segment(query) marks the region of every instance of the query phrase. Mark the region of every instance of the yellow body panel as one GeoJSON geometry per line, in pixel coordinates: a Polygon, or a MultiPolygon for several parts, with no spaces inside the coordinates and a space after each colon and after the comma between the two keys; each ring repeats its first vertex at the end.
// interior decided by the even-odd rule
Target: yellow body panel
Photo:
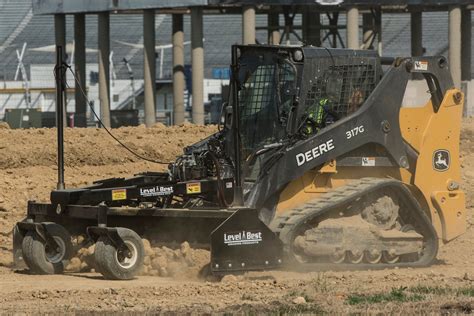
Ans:
{"type": "Polygon", "coordinates": [[[414,186],[420,191],[412,188],[413,194],[430,215],[434,227],[438,234],[444,241],[448,241],[465,232],[466,228],[465,201],[464,192],[455,186],[460,183],[459,138],[461,123],[463,98],[456,100],[455,95],[460,90],[452,89],[447,92],[438,112],[435,113],[430,100],[424,107],[410,108],[402,108],[400,112],[400,127],[403,137],[419,154],[416,167],[409,170],[390,167],[337,167],[335,160],[328,162],[322,168],[311,170],[301,177],[289,183],[280,195],[277,211],[279,215],[339,186],[345,185],[348,181],[365,177],[374,177],[393,178],[414,186]],[[442,172],[435,170],[433,166],[433,156],[435,151],[440,149],[448,150],[450,154],[450,164],[449,169],[442,172]]]}
{"type": "Polygon", "coordinates": [[[400,121],[403,137],[419,154],[413,184],[421,190],[429,206],[433,223],[440,222],[440,227],[436,227],[438,234],[444,241],[448,241],[465,232],[466,228],[465,199],[464,192],[458,188],[461,181],[459,151],[459,144],[462,114],[463,96],[459,90],[453,89],[447,92],[437,113],[434,112],[430,101],[424,108],[402,108],[400,115],[400,121]],[[433,164],[435,151],[441,149],[450,152],[450,167],[445,171],[441,172],[434,169],[433,164]],[[456,101],[456,94],[461,94],[460,98],[456,101]]]}

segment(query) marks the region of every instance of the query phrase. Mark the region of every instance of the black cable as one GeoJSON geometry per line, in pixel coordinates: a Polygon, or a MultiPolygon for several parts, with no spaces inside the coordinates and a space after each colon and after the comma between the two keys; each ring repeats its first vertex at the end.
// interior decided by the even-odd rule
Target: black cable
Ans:
{"type": "Polygon", "coordinates": [[[329,55],[331,59],[333,68],[334,70],[336,66],[335,65],[335,61],[333,56],[331,52],[327,47],[323,47],[327,52],[329,55]]]}
{"type": "MultiPolygon", "coordinates": [[[[118,143],[125,149],[133,155],[138,158],[150,162],[160,164],[169,164],[172,162],[165,162],[152,159],[142,156],[135,152],[124,144],[118,138],[114,136],[111,132],[103,123],[99,117],[96,113],[93,107],[91,102],[87,96],[76,75],[71,66],[65,63],[60,67],[64,67],[68,68],[73,76],[77,86],[86,100],[89,107],[91,111],[99,123],[99,127],[101,127],[118,143]]],[[[66,81],[66,85],[69,89],[69,87],[66,81]]]]}

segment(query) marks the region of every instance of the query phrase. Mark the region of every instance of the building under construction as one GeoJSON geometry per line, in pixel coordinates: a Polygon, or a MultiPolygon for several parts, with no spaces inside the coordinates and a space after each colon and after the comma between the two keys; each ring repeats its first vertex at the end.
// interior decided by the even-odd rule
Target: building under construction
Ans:
{"type": "MultiPolygon", "coordinates": [[[[0,112],[17,108],[38,108],[54,110],[54,81],[52,67],[56,44],[65,47],[68,59],[105,125],[111,126],[111,110],[134,110],[147,126],[152,126],[158,119],[170,124],[180,124],[186,119],[198,124],[209,122],[210,107],[204,107],[216,98],[222,102],[221,87],[229,82],[230,44],[301,44],[317,46],[376,50],[382,57],[411,56],[443,54],[447,56],[455,85],[467,92],[465,115],[473,115],[474,107],[471,103],[472,43],[471,11],[474,1],[422,1],[418,0],[390,1],[349,0],[283,1],[222,1],[216,0],[162,1],[142,0],[130,2],[115,1],[37,0],[0,1],[1,14],[10,21],[0,30],[3,83],[0,87],[0,112]]],[[[69,74],[68,112],[74,113],[74,126],[86,126],[89,115],[86,99],[69,74]]],[[[420,82],[414,79],[406,102],[424,97],[420,82]]]]}

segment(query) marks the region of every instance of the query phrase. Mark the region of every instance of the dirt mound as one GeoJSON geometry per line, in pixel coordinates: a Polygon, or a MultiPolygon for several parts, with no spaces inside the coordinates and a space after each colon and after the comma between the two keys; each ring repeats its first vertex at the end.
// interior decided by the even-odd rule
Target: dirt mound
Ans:
{"type": "Polygon", "coordinates": [[[8,123],[6,122],[0,121],[0,129],[10,129],[10,127],[8,123]]]}
{"type": "MultiPolygon", "coordinates": [[[[186,125],[167,127],[162,124],[156,124],[153,128],[137,127],[126,127],[112,130],[113,134],[123,143],[138,154],[147,158],[167,162],[172,161],[177,155],[181,154],[184,147],[200,140],[216,131],[216,126],[186,125]]],[[[33,166],[52,166],[56,164],[56,129],[41,128],[24,130],[0,129],[0,149],[3,153],[0,157],[0,169],[17,168],[33,166]]],[[[67,129],[65,131],[65,165],[68,167],[108,165],[113,165],[139,161],[139,159],[132,155],[108,135],[103,129],[81,128],[67,129]]]]}

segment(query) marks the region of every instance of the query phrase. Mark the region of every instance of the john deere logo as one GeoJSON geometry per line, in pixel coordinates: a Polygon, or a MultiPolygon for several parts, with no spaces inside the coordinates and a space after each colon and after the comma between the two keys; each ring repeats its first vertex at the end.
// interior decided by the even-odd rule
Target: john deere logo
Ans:
{"type": "Polygon", "coordinates": [[[433,168],[438,171],[442,172],[448,170],[450,165],[450,154],[448,150],[436,150],[433,155],[433,168]]]}

